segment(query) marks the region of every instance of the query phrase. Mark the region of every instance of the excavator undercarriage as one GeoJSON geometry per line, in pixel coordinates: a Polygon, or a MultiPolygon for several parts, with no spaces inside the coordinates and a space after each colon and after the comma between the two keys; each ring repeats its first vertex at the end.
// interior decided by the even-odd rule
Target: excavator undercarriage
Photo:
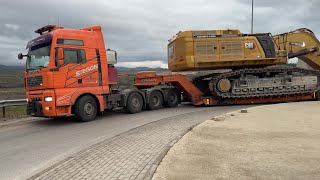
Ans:
{"type": "Polygon", "coordinates": [[[207,95],[211,94],[218,98],[251,98],[268,97],[277,96],[300,95],[314,93],[319,90],[320,80],[320,71],[308,70],[300,68],[280,67],[266,67],[268,68],[245,69],[241,69],[219,74],[211,74],[195,78],[192,82],[207,95]]]}

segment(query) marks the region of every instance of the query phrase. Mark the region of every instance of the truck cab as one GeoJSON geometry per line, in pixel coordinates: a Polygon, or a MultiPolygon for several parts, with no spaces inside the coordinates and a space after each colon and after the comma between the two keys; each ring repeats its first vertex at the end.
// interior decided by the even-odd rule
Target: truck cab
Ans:
{"type": "Polygon", "coordinates": [[[117,61],[117,52],[110,50],[106,51],[103,35],[100,26],[94,26],[78,29],[65,29],[61,27],[53,25],[49,25],[34,31],[40,35],[27,43],[28,55],[19,54],[17,58],[21,59],[27,56],[25,72],[25,86],[27,93],[28,106],[27,113],[33,116],[51,117],[64,116],[69,116],[73,114],[78,110],[71,106],[80,100],[82,96],[91,95],[91,102],[86,104],[84,110],[87,115],[94,114],[92,106],[95,105],[98,107],[95,111],[103,111],[106,99],[103,95],[112,93],[112,85],[117,84],[117,71],[114,65],[117,61]],[[94,100],[96,104],[93,104],[92,100],[94,100]],[[107,59],[110,58],[110,63],[107,59]]]}

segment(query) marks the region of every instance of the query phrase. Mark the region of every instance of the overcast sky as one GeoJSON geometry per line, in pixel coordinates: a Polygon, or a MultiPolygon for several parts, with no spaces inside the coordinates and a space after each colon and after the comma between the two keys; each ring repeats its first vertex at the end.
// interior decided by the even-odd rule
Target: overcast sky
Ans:
{"type": "MultiPolygon", "coordinates": [[[[166,65],[166,50],[167,40],[179,31],[184,30],[219,29],[230,28],[238,28],[244,33],[250,33],[251,4],[251,0],[163,0],[159,1],[153,0],[93,0],[89,1],[75,0],[56,0],[52,1],[26,0],[1,0],[0,5],[0,64],[11,65],[23,64],[25,62],[18,61],[16,57],[19,52],[25,52],[25,46],[28,41],[37,36],[33,30],[48,24],[58,24],[67,28],[79,28],[94,25],[99,25],[103,26],[105,42],[107,47],[118,51],[119,55],[119,64],[122,66],[144,66],[157,67],[166,65]]],[[[319,38],[320,32],[320,13],[319,9],[320,5],[320,0],[310,0],[306,1],[298,0],[255,0],[254,19],[254,32],[270,32],[274,34],[304,27],[311,28],[319,38]]]]}

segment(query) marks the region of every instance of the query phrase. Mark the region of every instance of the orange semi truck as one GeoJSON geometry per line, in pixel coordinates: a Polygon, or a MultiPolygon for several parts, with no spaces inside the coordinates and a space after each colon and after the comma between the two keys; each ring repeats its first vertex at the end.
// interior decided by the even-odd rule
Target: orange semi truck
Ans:
{"type": "Polygon", "coordinates": [[[195,31],[180,32],[168,43],[168,59],[169,69],[173,71],[189,70],[194,71],[213,69],[229,68],[233,69],[225,74],[211,74],[199,77],[192,81],[188,80],[185,76],[180,74],[158,75],[154,72],[140,72],[135,75],[135,89],[127,89],[120,91],[112,88],[117,82],[117,70],[114,66],[117,60],[117,52],[106,49],[102,32],[100,26],[94,26],[77,29],[67,29],[53,25],[49,25],[34,31],[40,35],[27,44],[28,54],[24,55],[20,53],[17,58],[22,59],[27,56],[25,74],[25,85],[28,100],[27,111],[29,115],[41,117],[60,117],[73,116],[82,121],[89,121],[94,119],[99,112],[120,107],[124,107],[128,113],[136,113],[144,109],[156,110],[163,107],[176,107],[182,100],[197,105],[237,104],[293,101],[319,99],[319,86],[320,78],[319,71],[311,70],[280,68],[264,69],[268,66],[287,63],[288,58],[301,57],[318,69],[320,63],[319,59],[319,41],[308,34],[309,39],[305,42],[298,35],[281,34],[272,38],[269,33],[248,35],[241,34],[239,30],[195,31]],[[286,42],[290,37],[292,42],[286,42]],[[247,66],[247,69],[240,69],[247,66]]]}
{"type": "MultiPolygon", "coordinates": [[[[26,57],[25,82],[26,94],[28,102],[27,107],[27,113],[32,116],[43,117],[60,117],[73,116],[82,121],[89,121],[94,119],[99,112],[118,107],[125,107],[126,111],[130,113],[136,113],[145,108],[152,109],[158,109],[163,105],[169,107],[177,106],[180,102],[180,96],[178,92],[174,87],[170,88],[153,88],[147,85],[143,87],[139,90],[135,89],[128,89],[121,91],[111,89],[117,82],[117,70],[114,66],[117,59],[116,51],[106,50],[103,35],[100,26],[95,26],[78,29],[67,29],[53,25],[48,25],[35,31],[40,36],[27,43],[28,55],[18,54],[20,60],[26,57]]],[[[152,81],[152,79],[146,78],[144,82],[152,81]]],[[[150,74],[146,73],[147,77],[150,74]]]]}

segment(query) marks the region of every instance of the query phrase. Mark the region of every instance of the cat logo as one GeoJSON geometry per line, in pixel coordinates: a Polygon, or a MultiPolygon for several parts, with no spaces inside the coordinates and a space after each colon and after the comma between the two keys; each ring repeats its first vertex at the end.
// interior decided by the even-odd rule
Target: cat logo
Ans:
{"type": "Polygon", "coordinates": [[[245,44],[245,48],[248,49],[254,49],[255,47],[254,43],[252,42],[246,42],[245,44]]]}

